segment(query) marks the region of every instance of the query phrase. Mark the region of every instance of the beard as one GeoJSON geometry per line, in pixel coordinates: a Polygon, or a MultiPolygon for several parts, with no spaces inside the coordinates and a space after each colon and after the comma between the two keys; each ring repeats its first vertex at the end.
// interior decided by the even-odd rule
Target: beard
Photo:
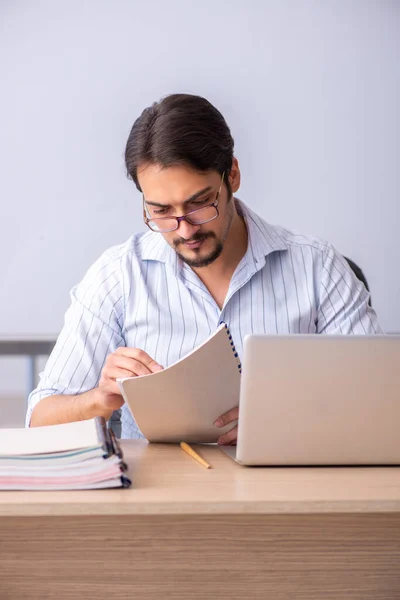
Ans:
{"type": "MultiPolygon", "coordinates": [[[[196,233],[190,240],[186,240],[179,238],[173,241],[173,247],[179,258],[189,266],[191,267],[198,268],[206,267],[217,259],[222,252],[223,248],[222,242],[218,240],[213,232],[210,232],[206,234],[196,233]],[[211,239],[215,240],[214,248],[211,249],[207,255],[203,256],[199,255],[200,256],[189,257],[179,251],[179,246],[185,242],[193,242],[206,240],[207,239],[211,239]]],[[[196,248],[192,252],[196,253],[196,248]]],[[[201,247],[198,251],[201,252],[201,247]]]]}
{"type": "Polygon", "coordinates": [[[206,267],[215,261],[221,254],[231,226],[234,214],[234,209],[231,201],[233,196],[228,187],[227,212],[227,220],[224,231],[221,237],[223,239],[218,239],[215,233],[212,231],[204,233],[199,232],[193,235],[193,237],[189,239],[177,238],[173,240],[171,245],[181,260],[191,267],[198,268],[206,267]],[[200,255],[202,248],[192,250],[196,255],[191,258],[186,256],[179,251],[179,246],[187,242],[203,241],[207,239],[214,240],[214,246],[207,255],[203,256],[200,255]],[[199,252],[199,256],[196,256],[197,252],[199,252]]]}

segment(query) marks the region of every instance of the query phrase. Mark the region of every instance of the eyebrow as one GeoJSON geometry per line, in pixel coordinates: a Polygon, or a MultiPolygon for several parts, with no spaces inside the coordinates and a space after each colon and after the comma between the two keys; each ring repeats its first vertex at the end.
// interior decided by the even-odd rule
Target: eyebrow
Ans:
{"type": "MultiPolygon", "coordinates": [[[[191,203],[197,199],[204,194],[212,190],[212,186],[207,186],[207,187],[197,192],[184,201],[183,204],[185,206],[191,203]]],[[[153,206],[163,208],[169,208],[171,205],[154,202],[148,201],[145,198],[145,203],[150,206],[153,206]]]]}

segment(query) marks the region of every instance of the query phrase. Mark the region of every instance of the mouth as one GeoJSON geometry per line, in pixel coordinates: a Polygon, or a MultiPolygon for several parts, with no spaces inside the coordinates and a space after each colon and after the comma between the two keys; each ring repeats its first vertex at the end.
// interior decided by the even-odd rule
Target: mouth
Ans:
{"type": "Polygon", "coordinates": [[[190,249],[197,249],[201,247],[204,241],[204,239],[200,240],[198,240],[191,242],[183,242],[182,244],[185,248],[190,249]]]}
{"type": "Polygon", "coordinates": [[[196,250],[201,247],[207,238],[201,238],[200,240],[196,240],[184,242],[183,241],[179,244],[189,250],[196,250]]]}

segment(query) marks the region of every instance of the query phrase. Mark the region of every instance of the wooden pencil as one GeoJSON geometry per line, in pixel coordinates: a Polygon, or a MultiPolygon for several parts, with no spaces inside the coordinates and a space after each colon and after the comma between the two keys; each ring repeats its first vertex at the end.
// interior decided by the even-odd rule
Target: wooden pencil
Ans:
{"type": "Polygon", "coordinates": [[[212,467],[201,457],[185,442],[181,442],[180,445],[181,448],[194,459],[207,469],[209,469],[212,467]]]}

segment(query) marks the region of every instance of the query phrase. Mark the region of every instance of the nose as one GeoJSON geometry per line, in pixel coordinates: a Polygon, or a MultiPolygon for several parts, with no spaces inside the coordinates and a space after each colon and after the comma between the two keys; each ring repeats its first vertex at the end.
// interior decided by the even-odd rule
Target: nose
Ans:
{"type": "Polygon", "coordinates": [[[182,220],[179,224],[178,232],[181,237],[186,240],[191,238],[199,229],[201,225],[195,225],[191,224],[184,220],[182,220]]]}

